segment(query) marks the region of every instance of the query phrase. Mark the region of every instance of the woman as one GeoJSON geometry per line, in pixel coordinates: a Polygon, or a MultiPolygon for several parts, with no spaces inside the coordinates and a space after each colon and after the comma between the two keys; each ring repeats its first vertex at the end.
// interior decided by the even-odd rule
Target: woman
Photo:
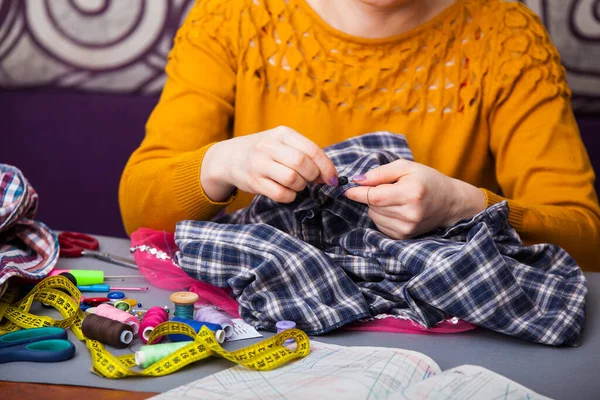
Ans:
{"type": "Polygon", "coordinates": [[[279,202],[291,202],[310,180],[336,185],[338,178],[334,165],[320,148],[357,135],[382,130],[405,134],[417,162],[399,160],[352,179],[362,186],[346,191],[346,197],[369,205],[369,214],[382,232],[396,239],[408,238],[474,215],[492,204],[508,199],[511,223],[526,243],[548,242],[563,246],[584,269],[600,269],[600,210],[593,186],[594,174],[570,107],[570,94],[559,57],[539,19],[522,4],[490,0],[205,0],[197,2],[178,33],[166,68],[168,79],[161,98],[149,120],[145,139],[125,168],[120,187],[120,205],[128,233],[142,226],[169,231],[182,219],[210,219],[227,205],[229,211],[249,205],[252,195],[261,194],[279,202]]]}

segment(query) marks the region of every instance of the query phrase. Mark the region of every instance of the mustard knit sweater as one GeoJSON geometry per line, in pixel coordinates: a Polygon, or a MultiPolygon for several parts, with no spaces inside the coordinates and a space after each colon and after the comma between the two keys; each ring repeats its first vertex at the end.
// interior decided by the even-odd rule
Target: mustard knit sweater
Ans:
{"type": "Polygon", "coordinates": [[[212,143],[285,125],[289,126],[323,147],[361,134],[381,130],[404,134],[417,161],[485,190],[488,206],[508,198],[510,222],[527,244],[543,242],[558,244],[572,255],[585,270],[600,270],[600,211],[593,185],[595,177],[570,107],[570,93],[557,52],[538,17],[521,4],[490,0],[459,0],[428,22],[403,34],[383,39],[367,39],[351,36],[332,28],[303,0],[198,0],[177,35],[166,70],[168,79],[159,102],[148,121],[145,139],[129,160],[121,180],[120,204],[127,233],[142,227],[173,231],[177,222],[184,219],[208,220],[229,204],[229,211],[249,205],[252,196],[242,192],[225,203],[215,203],[204,194],[199,178],[203,156],[212,143]]]}

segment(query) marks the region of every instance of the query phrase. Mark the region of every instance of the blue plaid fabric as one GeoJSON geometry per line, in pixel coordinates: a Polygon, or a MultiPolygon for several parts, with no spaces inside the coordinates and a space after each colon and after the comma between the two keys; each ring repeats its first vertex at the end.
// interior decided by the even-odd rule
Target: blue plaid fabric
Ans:
{"type": "Polygon", "coordinates": [[[57,261],[59,252],[58,242],[55,234],[43,223],[33,220],[38,202],[38,195],[25,178],[20,170],[7,164],[0,164],[0,295],[7,286],[3,284],[11,277],[21,277],[27,279],[42,279],[48,275],[57,261]]]}
{"type": "MultiPolygon", "coordinates": [[[[547,244],[524,246],[517,233],[508,224],[508,207],[506,202],[494,205],[470,219],[410,240],[394,240],[379,232],[368,216],[366,206],[347,199],[341,194],[354,184],[339,187],[311,184],[290,204],[281,204],[258,195],[249,207],[211,222],[182,221],[177,225],[175,239],[180,250],[177,256],[178,263],[191,277],[221,287],[229,287],[239,303],[241,316],[256,327],[274,330],[277,320],[292,320],[308,334],[322,334],[359,319],[385,313],[405,316],[428,328],[453,315],[479,326],[531,341],[554,345],[576,345],[585,319],[586,280],[576,262],[561,248],[547,244]]],[[[403,136],[381,132],[350,139],[325,149],[341,175],[351,177],[402,157],[412,161],[412,155],[403,136]]]]}

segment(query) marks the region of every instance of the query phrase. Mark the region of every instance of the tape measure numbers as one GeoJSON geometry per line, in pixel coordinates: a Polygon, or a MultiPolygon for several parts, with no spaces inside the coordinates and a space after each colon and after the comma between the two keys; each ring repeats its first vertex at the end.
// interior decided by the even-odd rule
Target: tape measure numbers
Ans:
{"type": "Polygon", "coordinates": [[[177,322],[166,322],[159,325],[153,330],[148,341],[148,345],[159,337],[171,334],[183,334],[193,339],[189,344],[141,371],[132,370],[135,365],[134,353],[115,357],[100,342],[86,338],[81,332],[81,323],[85,315],[79,308],[81,295],[78,289],[65,277],[59,275],[43,279],[25,298],[15,302],[19,287],[10,286],[0,298],[0,334],[8,333],[24,328],[33,328],[47,326],[58,326],[66,329],[70,327],[78,339],[84,341],[92,357],[92,370],[97,374],[108,378],[117,379],[130,376],[163,376],[174,372],[190,364],[214,355],[224,358],[250,369],[264,371],[274,369],[292,360],[304,357],[310,353],[310,341],[305,333],[297,329],[286,330],[266,340],[239,350],[228,352],[219,345],[212,331],[204,326],[197,334],[189,325],[177,322]],[[33,301],[39,301],[54,307],[63,316],[64,320],[58,320],[45,316],[30,315],[29,310],[33,301]],[[294,351],[282,345],[289,339],[295,340],[297,345],[294,351]]]}

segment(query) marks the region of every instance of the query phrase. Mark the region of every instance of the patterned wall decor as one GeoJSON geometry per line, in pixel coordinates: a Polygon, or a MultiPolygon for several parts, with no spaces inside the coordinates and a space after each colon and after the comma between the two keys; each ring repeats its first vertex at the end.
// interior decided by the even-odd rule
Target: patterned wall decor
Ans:
{"type": "MultiPolygon", "coordinates": [[[[0,87],[34,87],[67,88],[83,91],[95,91],[148,94],[159,93],[164,83],[163,68],[176,30],[191,7],[193,0],[0,0],[0,87]]],[[[600,111],[600,0],[520,0],[541,16],[562,56],[563,62],[568,71],[569,82],[574,94],[573,103],[578,111],[600,111]]]]}
{"type": "Polygon", "coordinates": [[[0,0],[0,85],[11,87],[36,86],[70,88],[87,91],[100,91],[138,93],[158,93],[164,84],[164,65],[176,30],[191,7],[193,0],[0,0]]]}

